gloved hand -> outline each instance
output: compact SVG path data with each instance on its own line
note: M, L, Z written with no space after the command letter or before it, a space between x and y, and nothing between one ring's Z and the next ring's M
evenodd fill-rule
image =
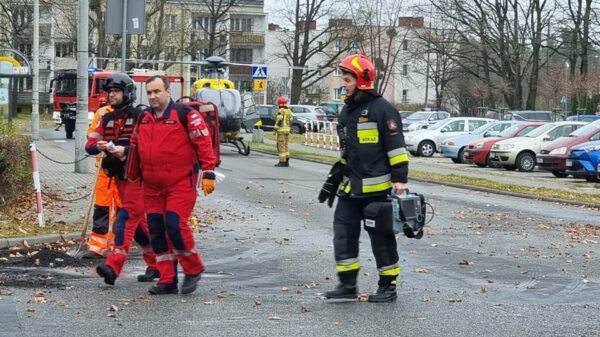
M205 196L206 196L214 191L215 187L215 179L216 177L213 171L203 171L202 180L202 189Z
M339 161L332 166L327 179L323 185L319 194L318 197L319 202L322 203L326 200L329 207L331 208L336 195L337 190L343 178L343 164Z

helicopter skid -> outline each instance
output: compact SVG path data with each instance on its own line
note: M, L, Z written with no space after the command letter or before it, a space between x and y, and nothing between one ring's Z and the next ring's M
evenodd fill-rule
M239 154L241 154L247 157L250 153L250 146L244 143L242 137L233 137L231 138L226 138L226 142L234 145L237 149Z

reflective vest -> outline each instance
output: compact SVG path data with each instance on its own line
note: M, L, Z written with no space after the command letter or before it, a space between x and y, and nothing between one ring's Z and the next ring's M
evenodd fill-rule
M289 133L292 123L293 117L293 113L289 108L285 107L280 107L277 112L275 123L274 130L281 133Z

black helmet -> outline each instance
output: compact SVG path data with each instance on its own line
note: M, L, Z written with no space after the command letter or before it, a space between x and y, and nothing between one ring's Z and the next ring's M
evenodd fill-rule
M122 90L124 94L124 104L130 104L136 101L136 87L134 82L128 75L121 73L114 73L106 80L103 86L103 90L107 92L112 88L118 88Z

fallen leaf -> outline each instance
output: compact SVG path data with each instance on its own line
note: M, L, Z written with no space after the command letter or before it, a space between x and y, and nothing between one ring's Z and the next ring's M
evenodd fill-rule
M281 318L277 316L271 316L267 319L270 320L281 320Z
M484 286L481 286L480 288L480 292L482 293L486 293L488 292L488 288Z
M25 248L29 248L31 247L27 241L25 240L23 240L23 245Z
M416 320L421 321L426 319L426 318L421 316L417 316L416 319Z
M460 262L458 264L463 267L471 265L472 263L465 259L465 260L458 261Z
M430 298L428 297L422 297L420 300L423 302L430 302Z
M109 311L111 311L115 312L119 311L119 310L118 306L114 305L112 305L109 307Z
M462 299L456 298L452 298L448 299L448 302L453 303L458 303L462 302Z
M258 306L262 304L262 302L258 299L255 299L254 301L256 306L257 305Z
M0 289L0 295L12 295L15 293L9 290L6 290Z
M415 268L415 270L414 271L418 273L428 273L428 270L424 268Z
M301 312L303 313L307 313L313 311L307 307L306 307L303 305L301 305Z
M282 287L281 290L285 292L289 291L289 288L287 287Z
M210 300L202 302L206 305L213 305L217 303L217 301L213 299Z

